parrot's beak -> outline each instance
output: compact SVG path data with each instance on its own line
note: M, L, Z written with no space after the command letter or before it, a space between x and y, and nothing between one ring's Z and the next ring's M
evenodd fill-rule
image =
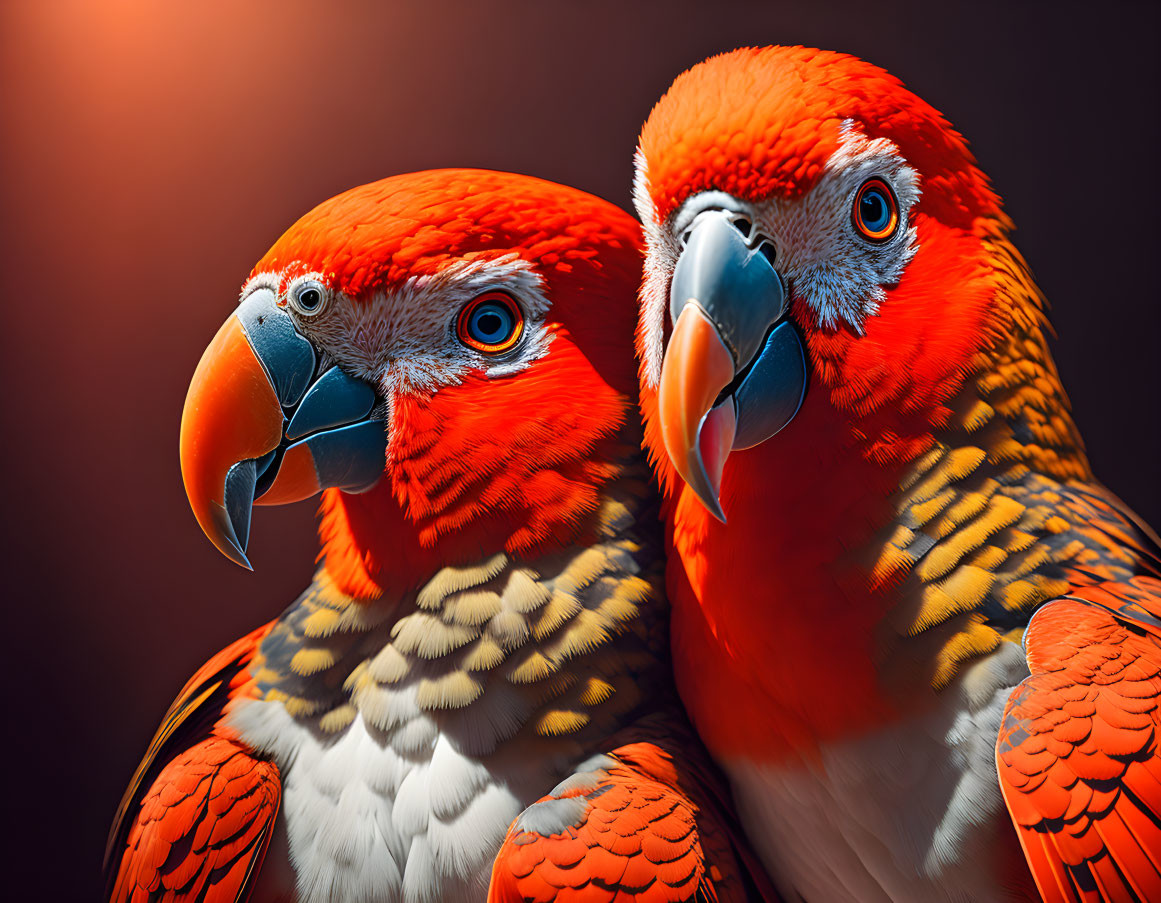
M348 375L336 366L320 368L314 346L298 332L290 315L279 306L272 290L259 289L248 296L220 329L197 366L184 406L180 440L181 467L187 495L198 523L216 547L237 564L250 568L246 555L252 504L280 504L303 500L330 486L357 493L373 486L385 469L386 429L382 419L371 419L378 398L371 385Z
M689 231L673 275L670 297L673 330L664 356L659 391L659 417L662 439L674 466L712 514L724 523L725 517L719 498L723 468L731 450L756 446L782 429L797 413L807 388L807 364L802 340L788 314L788 300L783 281L774 264L774 245L743 217L720 209L699 214Z

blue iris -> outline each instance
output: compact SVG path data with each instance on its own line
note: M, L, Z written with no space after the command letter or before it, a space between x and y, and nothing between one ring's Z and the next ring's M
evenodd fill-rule
M478 343L490 345L499 345L510 339L517 325L514 315L508 307L498 302L482 302L469 315L467 326L468 334Z
M880 233L887 229L891 221L891 204L884 189L877 187L871 187L864 191L859 200L859 218L866 230L873 233Z

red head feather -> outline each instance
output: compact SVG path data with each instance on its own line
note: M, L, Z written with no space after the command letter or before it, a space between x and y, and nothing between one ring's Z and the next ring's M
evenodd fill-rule
M475 170L442 170L395 177L351 190L313 209L282 236L255 268L255 274L312 272L360 306L388 297L402 298L384 341L391 344L391 327L433 315L423 307L448 303L435 292L425 295L414 290L458 266L516 260L538 279L548 307L542 318L547 350L526 368L500 377L468 368L435 389L401 382L386 390L390 409L387 474L373 490L357 496L329 490L323 497L321 532L327 569L345 593L372 597L387 588L405 588L441 567L500 551L519 556L571 541L585 530L601 485L617 472L617 461L627 451L621 429L632 418L637 393L631 334L641 257L636 223L620 209L582 192L533 178Z
M866 457L882 462L908 462L931 445L931 434L947 420L947 401L958 391L977 356L1010 333L1014 322L1038 335L1043 324L1040 295L1030 283L1022 260L1004 237L1011 225L963 139L938 112L883 69L848 55L800 47L743 48L708 59L679 76L651 113L640 134L638 190L647 227L665 232L683 203L702 191L722 191L749 203L795 202L816 186L841 143L844 129L850 124L869 139L887 138L918 176L919 198L908 214L918 250L897 283L887 285L874 313L859 324L822 324L792 280L793 311L808 346L815 381L800 418L822 403L847 423L847 444L859 446ZM642 401L651 420L656 403L647 372ZM643 349L650 328L645 309L639 341Z

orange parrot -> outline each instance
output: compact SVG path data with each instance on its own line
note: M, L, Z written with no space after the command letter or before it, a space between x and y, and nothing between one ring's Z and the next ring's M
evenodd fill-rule
M527 177L472 170L446 170L395 177L348 191L304 215L260 260L194 374L181 425L181 464L190 504L207 535L228 557L245 566L251 505L293 502L322 491L321 565L310 587L278 617L216 655L190 680L168 713L123 799L107 850L112 900L481 901L491 889L494 900L741 900L763 891L722 802L725 794L683 720L669 685L659 511L641 450L632 337L641 257L636 221L610 204L571 189Z
M881 900L1048 900L1161 900L1161 714L1161 551L1157 535L1094 478L1046 343L1045 304L1009 234L1012 225L961 137L938 112L884 71L850 56L799 47L768 47L721 54L680 75L652 112L641 132L634 192L648 247L638 338L647 440L665 483L674 666L679 692L701 737L728 775L742 822L781 892L810 901Z

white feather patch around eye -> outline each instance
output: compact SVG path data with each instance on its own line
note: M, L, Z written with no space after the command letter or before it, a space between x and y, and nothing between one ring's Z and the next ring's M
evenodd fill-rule
M280 290L284 278L280 272L262 272L253 276L244 284L239 296L239 304L255 291L263 288L268 289L281 299Z
M400 287L357 302L335 291L323 311L315 317L303 317L291 310L300 331L311 339L317 349L355 376L375 383L386 398L396 391L433 393L442 386L458 384L465 372L479 368L495 379L521 371L544 354L553 337L544 323L550 305L543 280L530 263L514 252L495 258L454 262L436 275L411 277ZM466 346L456 338L455 323L464 305L485 291L503 291L515 299L526 319L520 343L509 352L492 356ZM278 292L283 280L278 273L257 274L243 289L243 298L257 288L266 287ZM320 273L306 273L289 282L288 289L307 279L326 284Z
M643 227L647 253L640 295L644 358L642 372L645 384L656 387L660 377L670 281L681 249L680 234L701 211L717 207L747 214L774 241L780 271L796 296L807 300L822 327L833 328L844 322L861 334L867 317L875 315L886 295L884 286L896 284L919 246L909 213L920 196L919 176L889 139L869 139L854 120L846 120L841 127L840 144L829 160L817 184L805 196L793 200L773 199L751 204L719 191L707 191L691 197L664 223L659 221L651 196L647 161L639 148L635 160L634 203ZM857 235L850 217L855 196L863 182L876 176L888 183L898 201L899 225L890 239L876 244Z
M918 248L915 228L910 221L910 211L920 196L918 173L906 163L895 144L885 138L869 139L854 120L843 122L839 144L814 187L798 200L774 198L753 206L758 227L774 240L780 269L796 296L806 301L814 311L820 326L836 329L843 321L861 335L867 318L876 315L886 295L884 286L896 284ZM891 238L881 242L869 242L856 231L851 214L858 189L870 178L880 178L890 187L898 203L899 224Z

